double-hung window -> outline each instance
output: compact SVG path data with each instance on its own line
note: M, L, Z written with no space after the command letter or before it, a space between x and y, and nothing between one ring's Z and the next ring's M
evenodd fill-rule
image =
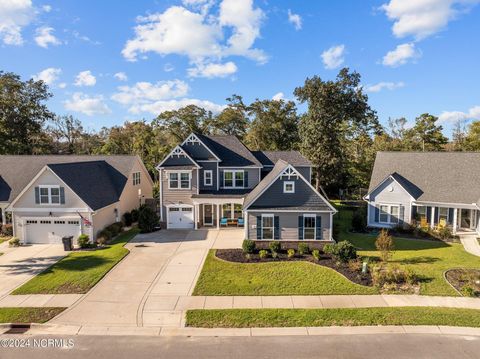
M170 172L169 175L168 179L169 185L169 189L190 189L190 173L188 172Z
M60 187L58 186L40 186L39 189L39 194L40 204L60 204Z
M274 215L272 214L266 214L262 215L262 239L266 239L270 240L274 239Z
M382 223L387 223L398 224L399 222L400 206L396 205L380 205L379 208L379 222Z
M448 222L449 218L449 211L447 207L439 207L439 225L442 226L446 226Z
M304 228L303 239L308 240L313 240L315 239L316 225L316 216L314 215L304 215Z
M242 170L225 170L224 173L224 182L223 184L225 188L243 188L245 183L244 176L244 171Z
M140 177L140 172L134 172L133 175L133 185L135 186L140 185L141 182Z
M213 174L212 170L205 170L204 173L204 186L212 186L213 182Z
M427 220L427 207L425 206L417 206L417 215L421 222L423 221L426 222Z

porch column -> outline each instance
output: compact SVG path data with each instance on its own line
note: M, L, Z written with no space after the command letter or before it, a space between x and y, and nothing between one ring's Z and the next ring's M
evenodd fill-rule
M435 212L435 207L432 206L431 209L431 221L430 226L433 230L434 226Z
M2 225L5 225L6 223L6 215L5 208L1 208L2 216Z
M457 227L457 213L458 209L456 208L454 208L453 215L452 232L453 235L456 235Z
M217 204L216 207L216 219L217 229L220 229L220 204Z
M195 204L194 207L194 228L197 229L198 229L199 209L199 205Z

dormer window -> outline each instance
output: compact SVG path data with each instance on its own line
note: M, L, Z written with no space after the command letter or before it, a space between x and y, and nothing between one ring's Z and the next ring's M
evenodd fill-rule
M293 181L284 181L283 184L283 193L295 193L295 182Z

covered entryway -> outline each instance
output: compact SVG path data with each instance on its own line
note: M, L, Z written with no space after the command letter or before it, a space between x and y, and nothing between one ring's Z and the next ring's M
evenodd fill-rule
M69 236L73 236L75 240L81 233L81 221L77 218L63 218L42 217L38 218L23 218L23 236L25 243L34 244L62 244L62 237Z
M184 204L179 204L177 205L172 205L167 207L167 229L194 229L194 221L193 206Z

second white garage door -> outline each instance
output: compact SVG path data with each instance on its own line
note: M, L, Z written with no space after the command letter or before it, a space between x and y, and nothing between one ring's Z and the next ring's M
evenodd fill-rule
M194 224L193 207L185 206L173 206L167 208L168 216L167 221L169 229L190 229L194 228Z
M62 237L69 236L73 236L75 240L81 233L81 229L80 220L75 218L69 219L60 219L46 218L42 219L36 218L27 218L24 220L25 230L25 243L37 244L62 243Z

